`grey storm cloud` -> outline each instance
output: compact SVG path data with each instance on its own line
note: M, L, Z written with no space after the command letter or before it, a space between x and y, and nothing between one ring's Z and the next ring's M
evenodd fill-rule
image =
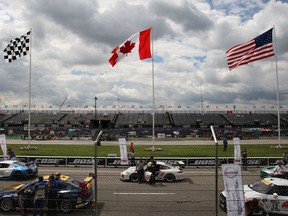
M170 20L180 25L182 25L186 32L187 31L203 31L208 30L215 25L213 23L209 18L209 17L197 9L193 4L189 4L188 1L184 1L184 3L180 5L170 4L166 2L160 1L155 2L151 1L150 6L151 10L160 17Z
M172 105L191 104L195 108L199 107L202 93L204 103L209 105L234 104L238 106L250 104L275 104L276 96L275 58L273 57L242 66L229 72L226 60L226 50L237 44L246 42L267 30L275 25L277 54L279 74L280 104L288 104L287 89L288 76L286 72L288 51L287 37L288 37L286 16L288 3L284 1L242 1L235 4L231 1L189 0L145 0L87 0L83 1L69 0L31 0L27 1L15 0L2 0L0 14L1 43L2 51L10 40L32 29L32 100L35 104L58 105L68 96L67 103L81 106L94 104L93 99L97 95L99 105L113 105L117 103L141 105L151 107L152 100L151 60L141 62L130 55L112 68L108 61L114 48L134 33L152 27L153 49L155 59L162 59L154 62L156 104ZM28 104L29 55L14 62L7 65L2 58L0 73L1 108L5 105Z

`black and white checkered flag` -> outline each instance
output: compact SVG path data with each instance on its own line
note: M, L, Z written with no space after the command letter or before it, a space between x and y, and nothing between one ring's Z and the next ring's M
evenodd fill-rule
M29 52L30 36L31 31L30 30L27 34L23 35L19 38L15 38L15 39L10 41L10 42L4 50L3 52L4 54L4 59L6 63L9 63L15 60L16 60L22 56L25 56Z

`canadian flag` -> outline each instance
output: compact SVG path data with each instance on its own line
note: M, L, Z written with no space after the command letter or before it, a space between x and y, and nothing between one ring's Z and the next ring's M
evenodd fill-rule
M150 49L150 36L151 28L144 30L136 33L129 37L125 42L118 46L114 48L112 52L112 56L109 60L109 63L114 67L116 63L120 61L127 56L129 52L130 54L134 48L137 47L138 49L139 56L140 60L143 60L152 57Z

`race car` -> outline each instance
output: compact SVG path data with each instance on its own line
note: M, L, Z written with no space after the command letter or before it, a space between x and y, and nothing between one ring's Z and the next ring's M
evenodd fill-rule
M37 174L38 174L38 169L37 164L33 162L29 162L27 163L14 160L7 160L3 161L0 161L0 180L5 180L16 179L21 180L25 178L33 176Z
M183 178L183 171L182 167L178 166L173 166L160 161L156 161L156 165L158 168L155 179L157 181L161 181L172 182L176 181L184 179ZM132 166L121 172L120 179L123 181L127 181L138 182L139 177L136 170L136 166ZM148 182L151 175L151 172L147 171L145 171L144 174L144 179ZM148 168L145 164L144 169L145 170Z
M260 169L260 174L261 178L272 177L283 178L288 179L288 167L288 163L287 165L286 163L285 168L287 171L287 172L285 172L281 174L274 174L274 171L273 173L275 166L276 165L272 166L266 166Z
M92 181L93 177L86 177L84 180L64 175L61 175L58 181L57 186L57 200L59 208L62 212L69 212L73 209L77 209L82 208L88 205L93 198L93 193L91 181ZM33 203L34 197L33 192L33 188L38 179L36 179L25 184L21 184L8 186L4 188L0 189L0 210L7 212L13 209L19 209L19 198L23 199L25 209L29 210L33 210ZM49 176L44 176L44 182L48 182Z
M266 212L270 215L271 214L275 214L288 215L288 180L279 178L265 178L252 184L244 185L244 192L245 202L248 202L254 199L256 199L262 203ZM224 190L220 195L220 208L225 211L227 210L226 198L227 194Z

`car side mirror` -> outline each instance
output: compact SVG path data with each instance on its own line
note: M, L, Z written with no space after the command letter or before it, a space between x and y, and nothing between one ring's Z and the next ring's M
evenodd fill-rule
M277 198L278 196L278 194L277 193L273 193L273 198Z

